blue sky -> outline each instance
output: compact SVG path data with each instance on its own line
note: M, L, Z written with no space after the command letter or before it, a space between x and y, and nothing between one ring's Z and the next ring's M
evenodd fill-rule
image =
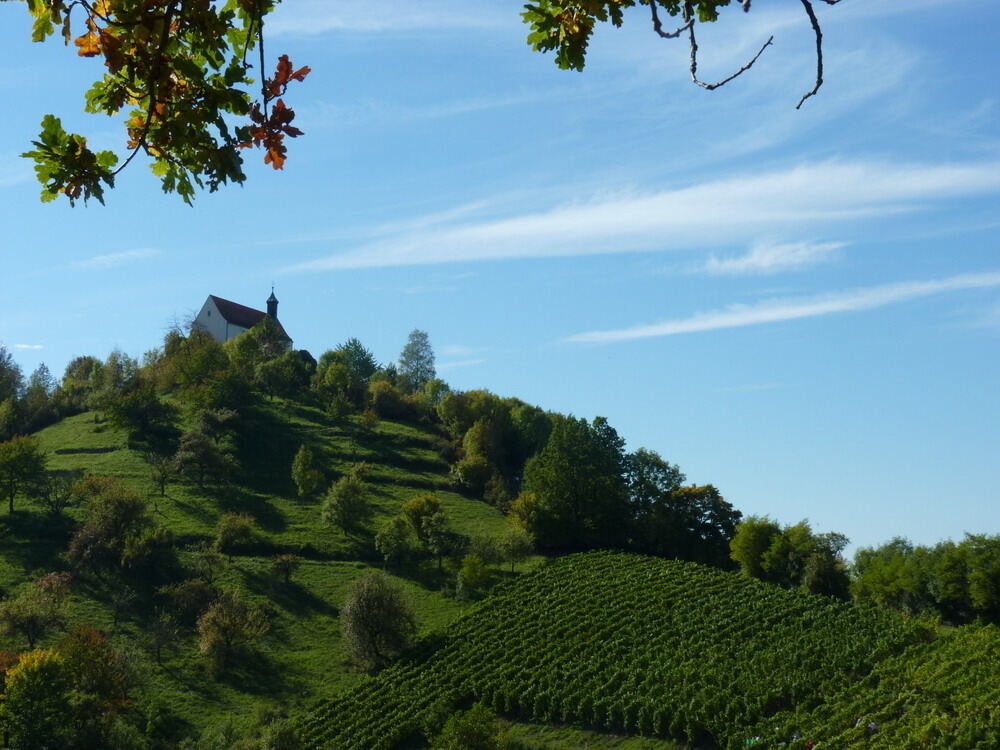
M714 483L741 510L846 533L857 546L903 535L921 543L1000 529L1000 400L997 385L1000 362L1000 92L995 79L1000 11L988 0L966 2L871 0L817 8L826 30L826 85L797 112L793 106L813 82L812 35L798 2L761 1L700 34L703 77L722 77L750 57L771 33L776 40L747 75L712 93L688 82L685 45L656 39L640 11L628 15L624 29L598 29L584 74L565 72L527 47L515 3L428 0L392 10L361 0L284 0L267 47L314 71L289 97L306 136L294 142L283 174L252 163L247 186L199 196L193 209L163 194L141 165L124 173L105 206L42 205L23 151L49 111L102 147L120 147L116 123L83 115L81 92L100 70L57 42L32 46L22 5L0 3L0 39L9 53L0 67L0 90L8 104L0 131L0 275L3 293L0 338L28 372L42 360L58 373L74 354L105 354L116 346L136 355L157 345L167 325L195 311L209 292L260 308L275 281L282 320L298 345L316 353L356 335L383 360L395 359L411 328L428 330L444 377L456 388L483 388L582 416L606 415L633 448L646 445L681 465L693 482Z

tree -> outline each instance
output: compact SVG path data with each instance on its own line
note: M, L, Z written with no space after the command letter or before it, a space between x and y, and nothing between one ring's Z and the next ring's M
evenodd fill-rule
M671 464L654 451L643 448L639 449L626 457L626 478L630 503L637 518L647 514L658 500L681 487L686 477L677 465Z
M199 577L160 587L156 592L167 599L178 612L183 620L190 624L194 624L201 615L219 595L218 589Z
M661 38L670 40L685 35L689 43L690 76L694 84L708 90L719 88L749 70L774 39L770 36L756 54L738 70L716 83L704 83L698 76L698 46L695 29L698 24L717 21L721 9L731 4L731 0L598 0L591 2L574 4L568 8L556 0L537 0L524 6L527 10L521 14L532 30L528 37L528 43L536 50L545 52L554 50L556 63L560 68L582 70L590 38L597 22L608 22L619 27L624 21L623 11L628 7L645 6L649 8L653 31ZM810 97L817 93L823 82L822 31L813 6L814 0L800 0L814 33L816 41L816 72L814 86L798 101L797 110ZM664 30L660 16L661 11L682 21L674 31ZM738 4L744 12L749 12L752 0L741 0ZM819 0L829 5L837 4L842 0Z
M341 364L350 376L361 382L367 381L378 369L378 365L371 351L366 348L357 338L350 338L335 349L327 351L321 356L317 366L317 374L322 375L332 364Z
M264 34L267 17L280 0L234 0L220 4L154 0L139 4L125 0L105 0L98 4L82 3L83 13L75 19L70 14L78 4L61 0L29 0L27 6L34 19L31 39L39 42L60 31L66 43L74 41L78 56L102 58L107 72L87 92L86 111L115 117L128 108L125 123L128 153L122 161L114 151L91 151L84 136L67 133L57 117L46 115L34 150L25 154L35 161L44 201L64 195L71 201L93 198L102 201L105 187L113 187L115 178L140 152L148 156L165 192L176 192L186 202L191 203L196 186L215 190L228 182L243 183L241 148L262 147L266 164L281 170L287 157L286 138L303 135L292 123L295 113L283 101L290 83L303 81L311 70L307 67L296 68L285 54L279 57L274 77L265 79ZM701 81L698 76L696 25L715 21L732 0L596 0L568 5L557 0L534 0L521 15L530 28L527 40L534 50L555 52L559 68L583 70L589 40L598 23L623 24L625 9L641 5L649 9L653 32L665 40L687 36L692 82L711 91L747 72L773 40L770 36L757 54L731 75L714 84ZM816 36L816 81L797 106L818 91L823 81L822 31L812 3L817 0L799 0ZM665 30L659 14L680 17L676 30ZM253 80L263 81L259 101L250 101ZM251 52L259 49L259 69L252 73ZM741 0L737 5L749 12L751 0ZM841 0L820 0L832 6Z
M178 449L173 459L178 473L195 478L198 487L203 489L207 478L214 476L217 479L224 479L234 467L233 458L205 433L196 429L186 431L181 437Z
M60 29L67 44L74 40L79 57L102 57L107 72L87 93L87 111L114 116L129 107L125 128L129 153L120 166L118 155L110 151L91 152L82 136L66 133L58 119L48 114L31 156L35 162L45 201L64 193L70 200L94 198L103 202L104 187L112 187L116 176L140 151L149 157L165 192L176 192L190 204L196 185L213 191L227 182L243 183L241 147L263 147L265 163L281 170L288 152L283 139L303 134L291 124L295 114L282 99L290 82L305 80L309 67L295 69L285 54L280 57L274 77L264 80L263 21L278 1L187 4L173 0L136 4L122 0L83 5L83 18L74 24L70 14L75 4L58 0L36 0L27 4L35 19L31 38L40 42ZM260 70L252 75L247 53L260 43ZM263 82L260 101L251 103L249 90L254 78ZM233 129L232 117L248 118Z
M23 374L20 367L14 360L12 356L4 345L0 342L0 402L14 401L21 398L24 385Z
M490 579L490 572L483 559L478 554L470 553L463 557L457 575L457 592L460 597L466 597L482 590L488 583Z
M377 667L383 664L407 645L416 633L416 623L412 605L399 587L384 572L368 570L351 585L341 611L341 624L345 648L349 658L363 665Z
M405 419L412 414L412 405L398 388L383 380L372 380L368 388L368 401L370 408L378 417L398 420Z
M407 500L402 507L402 514L409 522L413 531L422 543L425 539L425 520L441 511L441 502L436 496L430 493L424 493Z
M558 419L544 448L525 465L524 490L533 496L530 512L526 502L522 502L514 512L540 545L552 549L579 549L619 546L624 542L629 518L628 497L624 478L625 460L622 440L603 418L596 418L591 425L581 419L565 417Z
M409 335L407 343L400 354L399 363L399 376L404 389L411 392L421 389L437 374L434 365L435 358L427 333L415 328Z
M262 361L256 365L254 373L254 383L271 398L276 397L291 398L309 384L309 376L305 363L299 353L295 351L286 351L280 356Z
M733 567L730 552L730 542L743 515L726 501L713 485L677 487L661 495L644 516L637 517L636 521L639 550L646 553L686 560L726 568Z
M412 541L412 527L409 521L403 516L395 516L384 523L376 534L374 542L375 547L386 563L390 565L399 563L407 557L413 548Z
M220 517L217 526L214 546L217 551L226 555L231 562L234 553L252 544L256 536L256 525L253 517L246 514L229 513Z
M202 541L190 548L189 555L190 567L197 576L210 584L214 582L219 573L225 568L226 562L215 544Z
M431 515L423 517L421 524L423 545L437 559L439 571L441 569L444 556L448 554L452 547L452 535L448 530L448 519L446 514L439 510Z
M101 632L87 626L75 626L60 640L55 649L56 653L64 659L70 677L72 710L69 716L74 740L72 747L99 748L113 746L113 727L116 717L125 712L132 703L129 693L131 685L136 679L135 665L122 653L114 649L106 636Z
M495 715L481 703L477 703L468 710L454 715L448 719L441 732L431 745L434 750L499 750L503 747L502 743L503 731Z
M271 627L265 612L260 606L248 602L237 592L228 592L220 595L198 619L199 650L211 659L214 666L218 669L225 669L233 657L243 648L268 632Z
M321 515L325 522L339 529L347 536L358 533L373 514L369 500L370 493L366 483L357 476L350 474L343 477L330 487L322 506Z
M42 362L31 375L24 393L25 428L27 432L33 432L55 421L56 413L53 396L55 391L55 381L46 365Z
M764 554L770 547L773 539L781 533L780 526L768 517L750 516L740 523L730 544L732 558L740 567L743 573L754 578L764 578L764 571L762 564L762 558Z
M159 398L152 383L140 381L126 391L116 393L105 400L104 407L107 419L112 425L129 433L129 439L131 443L167 438L176 435L174 424L177 418L177 409Z
M32 498L41 504L53 518L60 518L66 509L74 504L77 499L74 488L84 473L80 470L68 470L66 471L51 471L46 473L39 482L29 487L28 492Z
M160 612L153 618L146 631L146 642L153 651L157 664L162 666L162 658L163 650L175 646L180 639L180 631L177 623L170 615Z
M516 563L524 562L534 551L534 541L530 533L521 526L510 526L500 538L498 546L501 558L504 562L510 563L512 574Z
M32 583L23 585L17 594L0 603L0 625L7 634L18 633L26 639L29 649L33 649L37 641L53 628L63 626L66 621L66 601L69 591L69 575L64 573L51 573Z
M71 539L68 554L71 563L78 568L96 571L106 568L135 565L143 561L161 540L153 529L153 521L146 499L113 477L88 477L77 484L77 495L87 500L87 514L84 523Z
M745 574L788 588L792 588L847 599L849 582L844 561L840 554L850 540L839 533L815 534L806 520L782 528L768 518L752 516L740 523L731 542L732 559L738 563Z
M72 746L72 727L67 718L71 715L70 674L64 658L54 651L39 649L21 655L17 664L7 672L5 692L0 703L0 723L11 750L60 750Z
M297 452L293 460L291 474L300 498L306 498L315 494L323 483L323 475L317 466L314 452L307 446L303 444Z
M149 467L151 479L158 488L161 497L165 496L166 485L176 476L178 468L177 464L172 457L163 455L155 452L147 452L143 457Z
M272 568L276 574L282 578L285 584L289 584L292 576L302 563L302 558L293 554L286 553L277 555L274 559L272 564Z
M36 486L44 480L47 459L37 439L20 435L0 444L0 487L8 502L8 509L11 514L14 510L14 500L16 496L32 486Z

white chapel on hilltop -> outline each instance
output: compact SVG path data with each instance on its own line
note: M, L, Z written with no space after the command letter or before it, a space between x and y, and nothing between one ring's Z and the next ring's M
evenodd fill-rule
M278 301L272 288L271 294L266 301L266 312L254 309L213 295L208 296L201 309L193 322L192 327L209 333L216 341L223 343L245 332L261 321L266 316L272 318L281 332L287 338L289 348L292 341L278 319Z

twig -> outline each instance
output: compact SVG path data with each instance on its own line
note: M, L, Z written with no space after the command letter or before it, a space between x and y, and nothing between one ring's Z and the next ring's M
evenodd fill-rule
M808 16L814 32L816 48L816 77L814 87L809 91L803 95L796 107L797 110L800 109L804 102L818 92L823 83L823 64L822 31L810 0L800 0Z
M170 28L176 8L177 0L173 0L167 7L159 44L154 52L156 56L149 81L149 99L144 126L136 145L130 154L120 166L112 172L112 177L116 176L127 167L141 149L148 153L147 139L156 110L156 99L158 83L162 66L164 51L169 38Z
M698 47L693 26L695 25L691 24L688 29L690 48L690 72L693 83L707 90L714 90L726 84L742 74L751 68L767 47L773 43L773 35L765 42L755 56L735 72L726 78L715 83L706 83L700 80L697 75L697 55Z
M657 0L650 0L650 6L653 28L656 33L661 37L667 39L673 39L677 38L686 30L691 27L694 22L693 17L687 19L685 23L672 32L663 32L656 4Z

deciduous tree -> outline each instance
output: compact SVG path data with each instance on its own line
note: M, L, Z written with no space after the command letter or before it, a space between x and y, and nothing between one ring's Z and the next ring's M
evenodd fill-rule
M44 479L47 460L40 443L34 437L18 436L0 444L0 488L7 500L9 513L13 513L15 497L32 487L40 484Z
M26 639L29 649L34 648L37 641L53 628L66 625L66 601L69 591L69 576L64 573L51 573L34 582L21 586L16 594L0 603L0 625L7 634L17 633Z
M344 534L349 536L359 532L372 515L372 511L369 499L370 492L365 482L357 476L350 474L341 478L331 486L322 505L321 514L325 522L341 530Z
M316 461L315 454L307 445L303 444L297 452L293 460L291 471L292 478L300 498L312 497L320 488L323 482L323 474L319 469Z
M349 658L363 665L376 667L382 665L405 647L416 633L416 622L412 605L400 587L383 572L369 570L354 582L350 588L341 611L341 623L345 650Z
M264 610L258 605L248 602L241 594L234 592L226 592L219 596L198 619L199 650L211 659L214 666L218 669L225 669L239 651L267 633L271 626Z
M15 750L53 750L70 747L73 740L71 723L67 720L71 713L71 689L70 674L64 658L54 651L39 649L22 654L17 664L7 672L5 692L0 703L0 726L7 738L8 746Z
M399 375L403 388L409 392L422 389L426 383L436 376L436 371L434 366L435 358L427 333L415 328L409 335L407 343L400 354L399 363Z
M402 514L409 522L413 531L422 543L425 538L424 524L426 519L441 511L441 502L436 496L430 493L424 493L408 499L402 506Z
M544 449L528 462L525 468L524 489L535 496L531 513L522 515L521 520L540 545L552 549L578 549L619 546L624 542L628 531L629 507L624 475L625 461L622 440L603 418L596 418L591 425L581 419L564 417L558 419Z
M512 574L516 563L524 562L534 551L534 540L527 530L519 526L511 526L501 536L498 545L502 560L510 564Z
M409 521L401 515L394 517L383 523L376 535L374 540L375 548L387 564L391 565L400 563L408 557L413 548L412 540L413 536L412 527Z
M256 524L254 518L247 514L228 513L220 517L217 526L214 546L217 551L227 555L230 561L236 552L246 548L253 543L256 537Z

